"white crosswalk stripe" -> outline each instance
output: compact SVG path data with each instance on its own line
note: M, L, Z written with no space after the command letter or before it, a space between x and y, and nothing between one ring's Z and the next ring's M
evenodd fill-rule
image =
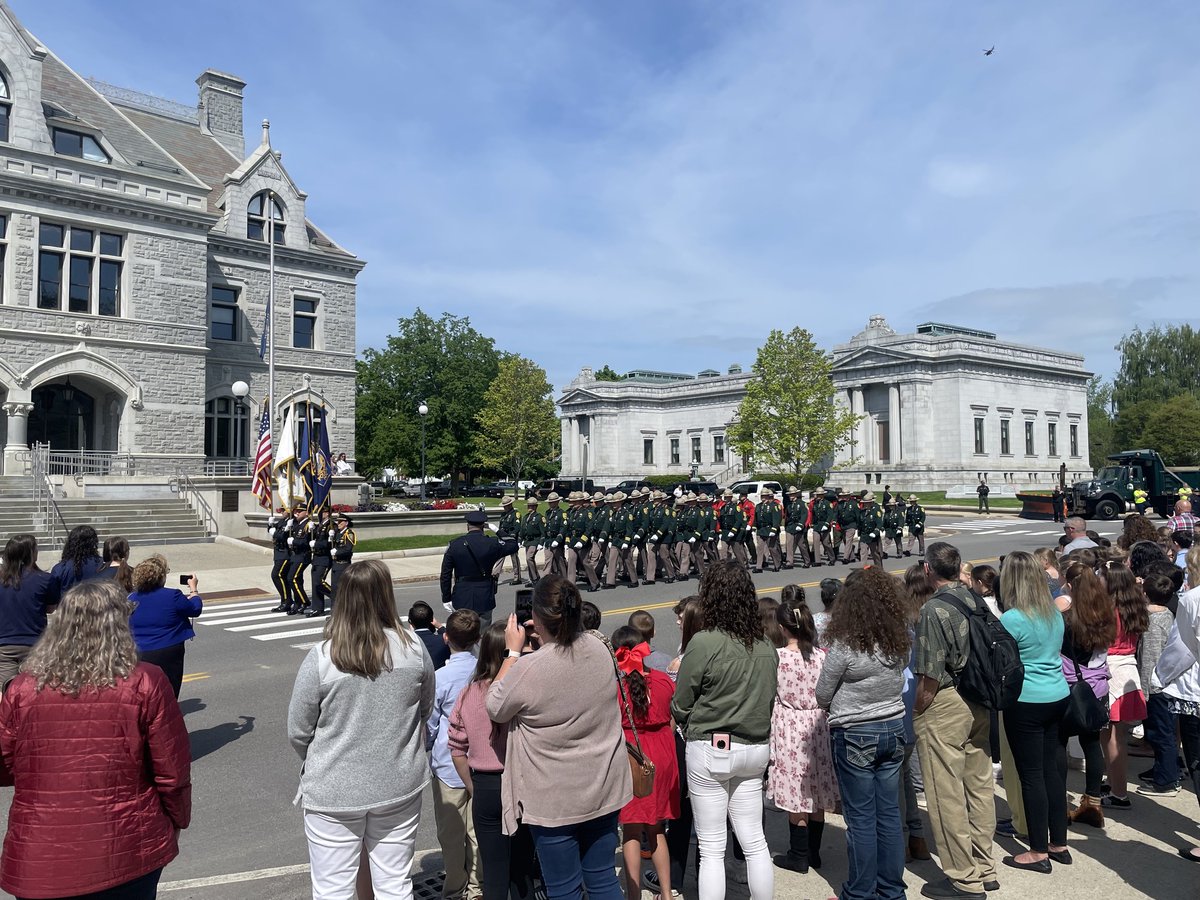
M306 638L322 634L324 630L325 618L309 619L302 616L287 616L281 613L270 611L279 604L277 599L262 600L229 604L215 604L206 608L204 614L195 620L195 624L219 628L228 632L241 634L259 641L273 641ZM308 650L318 641L306 641L289 645L297 649Z
M994 520L962 520L936 524L936 527L946 530L983 536L1038 536L1063 535L1061 527L1046 529L1039 528L1026 521L1008 523ZM1097 529L1102 536L1114 539L1118 532L1101 531Z

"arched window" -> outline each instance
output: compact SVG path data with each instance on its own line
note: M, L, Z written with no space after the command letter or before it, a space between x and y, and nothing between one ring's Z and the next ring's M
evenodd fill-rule
M283 208L275 197L271 196L268 204L268 192L264 191L255 195L249 203L247 218L247 235L249 239L266 242L267 238L267 209L269 206L274 224L274 242L278 244L284 243L285 226Z
M11 97L8 83L3 73L0 71L0 142L9 142L10 125Z
M249 418L250 411L247 405L232 397L220 397L207 402L205 408L205 456L212 458L246 458L249 454Z

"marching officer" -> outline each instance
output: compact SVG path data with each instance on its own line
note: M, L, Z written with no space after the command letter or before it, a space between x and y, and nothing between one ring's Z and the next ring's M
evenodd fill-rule
M859 511L857 498L851 495L842 495L836 506L836 520L841 534L842 557L845 564L851 563L857 551L856 537L859 526Z
M876 501L874 493L868 491L862 499L862 507L858 512L858 523L863 542L867 547L874 565L881 568L883 563L884 514Z
M756 506L749 498L748 493L740 492L738 498L738 504L742 512L745 524L742 539L745 549L746 556L755 567L761 566L761 560L756 551L754 530L755 526Z
M565 516L560 506L561 496L552 491L547 498L548 507L545 517L545 546L550 556L548 567L551 573L565 576L567 572L564 546L566 538Z
M817 488L812 510L812 520L814 532L814 565L820 565L816 560L817 555L823 556L824 565L833 565L837 563L838 545L834 540L837 536L836 509L834 503L830 499L830 493L825 487ZM821 551L816 548L819 540Z
M697 528L699 540L693 549L693 558L696 564L699 576L703 576L706 566L711 563L717 561L716 539L717 535L716 515L713 509L713 499L705 493L700 493L698 500Z
M785 527L787 535L787 557L784 569L791 569L797 566L796 555L798 549L801 557L800 567L811 568L812 558L809 542L810 512L809 506L802 501L799 489L790 485L786 493L788 501L785 513Z
M338 513L334 515L335 534L331 541L332 561L332 569L330 591L330 611L337 602L338 588L341 576L351 564L356 544L356 534L352 526L352 521L345 513Z
M768 563L772 563L773 571L778 572L782 564L779 536L783 521L782 507L774 498L773 490L765 487L761 492L762 499L755 509L755 525L757 536L757 564L753 572L761 573Z
M313 525L310 542L312 553L312 591L313 607L304 613L306 619L325 615L326 600L331 588L326 580L332 567L331 542L334 527L330 518L331 514L329 507L325 505L319 512L319 521Z
M527 501L527 511L521 522L519 537L525 549L526 565L526 571L530 581L525 583L529 586L534 586L540 578L539 570L536 560L539 551L545 542L546 528L545 519L538 510L539 502L535 496L531 496Z
M926 514L916 494L911 494L908 498L908 504L905 514L905 522L909 535L904 555L910 557L914 539L919 543L919 554L922 559L925 554L925 526Z
M720 551L721 560L733 555L741 565L749 567L743 537L746 527L744 515L739 504L735 502L733 491L726 489L723 494L723 504L718 517L718 524L721 542Z
M312 524L308 517L307 507L296 505L293 510L292 526L287 541L289 551L287 579L289 605L286 611L288 615L300 614L310 606L310 601L304 586L304 575L312 561L312 553L310 543L312 536Z
M609 538L611 514L605 503L606 498L602 492L595 492L592 497L591 523L588 559L596 572L598 580L602 580L606 564L607 553L606 549Z
M658 492L663 502L662 516L658 531L657 556L661 572L668 584L681 579L684 573L680 573L675 554L675 548L678 523L678 514L673 506L667 504L667 495L662 492Z
M513 508L513 497L505 496L501 501L501 515L497 524L497 533L500 538L516 540L519 532L519 523L517 514ZM513 577L508 583L512 585L519 585L521 580L519 552L514 552L510 557L502 558L496 565L493 574L497 579L501 575L506 559L510 561L513 571Z
M486 512L472 509L466 515L467 533L451 541L444 554L440 579L442 602L448 612L460 609L471 609L479 614L482 628L490 626L495 606L496 582L491 573L496 562L516 552L517 546L515 539L497 539L484 533L484 526L488 525Z
M905 522L904 513L899 506L894 496L885 506L883 525L887 540L895 543L896 558L900 558L903 553L902 541ZM885 559L889 555L885 553Z
M589 592L599 591L599 581L594 567L589 560L592 518L588 496L583 492L571 492L567 500L571 504L567 520L567 581L574 585L576 578L577 568L582 568L589 585Z
M690 577L691 566L699 540L699 523L700 519L697 496L689 491L683 498L683 507L676 519L676 553L677 579L685 581Z
M643 490L635 488L631 493L629 510L636 520L637 527L634 536L633 548L636 552L635 565L637 570L630 574L631 580L645 579L650 569L650 558L655 552L654 548L647 547L650 530L650 520L652 491L648 488Z
M625 508L626 495L619 490L608 498L607 504L612 506L607 555L605 589L614 589L619 569L623 565L629 577L631 588L638 585L635 565L632 555L633 542L638 529L637 516L629 509Z
M666 511L665 500L666 495L660 490L652 490L650 497L650 504L647 510L646 539L647 550L643 570L643 581L647 584L655 584L660 568L657 558L658 544L662 537L663 524ZM661 573L664 580L668 580L670 573L664 566Z
M271 580L280 597L280 604L270 612L287 612L290 605L290 592L287 582L289 561L288 556L288 540L291 528L291 519L287 515L287 508L281 507L276 511L280 514L268 517L267 532L273 547L273 562L271 572Z

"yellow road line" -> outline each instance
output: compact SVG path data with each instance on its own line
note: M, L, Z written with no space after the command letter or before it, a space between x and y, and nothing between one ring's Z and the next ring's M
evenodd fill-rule
M183 675L182 683L189 683L195 681L206 679L212 676L208 673L191 673Z

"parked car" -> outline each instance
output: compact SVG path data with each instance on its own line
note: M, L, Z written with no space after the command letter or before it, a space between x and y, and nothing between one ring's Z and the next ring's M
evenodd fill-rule
M557 492L563 499L572 491L585 490L589 495L597 491L604 493L604 488L596 486L590 478L583 483L579 478L573 479L551 479L540 482L533 493L540 500L544 500L552 492Z
M449 491L449 482L445 483L439 480L430 480L426 482L424 494L426 498L437 496L450 496ZM422 495L420 479L413 479L408 482L403 489L404 496L418 498ZM441 495L434 493L445 484L447 493Z
M711 497L719 497L720 493L720 488L715 482L709 481L680 481L663 490L668 494L672 496L677 488L681 488L684 494L689 492L698 496L703 493Z
M506 481L475 484L463 489L462 495L466 497L483 497L500 498L513 491L513 483Z
M621 481L616 485L606 489L605 493L615 493L619 491L628 495L632 490L637 489L643 490L647 489L654 490L653 484L646 480L640 480L632 479Z
M764 487L772 490L776 499L783 499L782 495L784 490L780 483L772 481L742 481L732 486L731 490L736 494L745 493L754 504L761 502L761 492Z

